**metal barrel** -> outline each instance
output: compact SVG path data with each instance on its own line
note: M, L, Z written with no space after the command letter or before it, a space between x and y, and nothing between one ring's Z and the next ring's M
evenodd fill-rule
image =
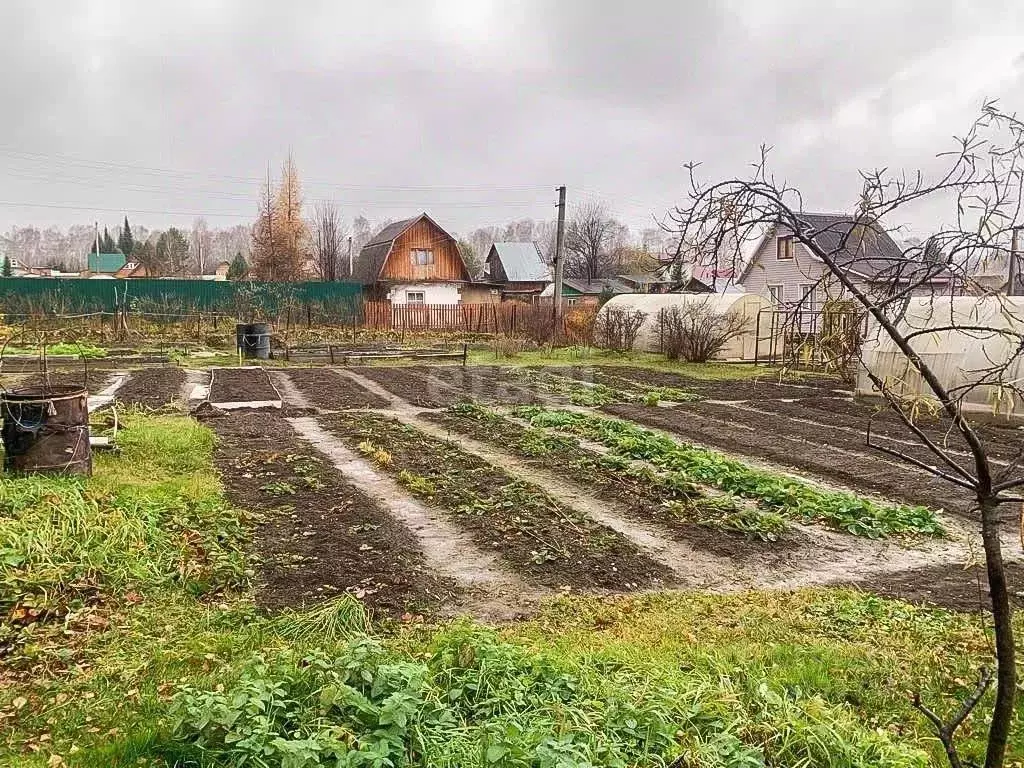
M0 393L0 415L3 423L0 432L5 452L4 471L19 473L69 474L92 475L87 389L79 386L62 386L42 387L36 386Z
M254 323L250 324L236 324L236 344L243 358L254 359L268 359L270 355L270 334L269 325L265 323Z

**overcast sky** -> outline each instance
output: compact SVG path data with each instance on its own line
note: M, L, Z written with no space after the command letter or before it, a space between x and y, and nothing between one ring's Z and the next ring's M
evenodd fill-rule
M247 222L254 217L260 178L292 151L305 182L307 199L333 198L347 216L397 217L425 210L457 232L520 217L552 218L555 186L565 183L572 201L600 198L625 222L640 228L679 198L685 185L683 162L701 159L709 176L742 173L762 142L773 145L773 168L802 189L808 209L848 211L856 199L859 167L922 167L970 122L985 98L999 98L1006 109L1024 111L1024 3L1019 0L926 0L663 2L535 1L410 2L153 0L4 0L0 6L0 105L0 230L12 224L115 223L121 210L150 227L184 224L201 214L215 226ZM909 225L927 229L930 211Z

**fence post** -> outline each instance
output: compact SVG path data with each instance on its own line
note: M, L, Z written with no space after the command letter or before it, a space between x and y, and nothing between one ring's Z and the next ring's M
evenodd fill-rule
M463 349L462 364L465 368L467 364L468 354L468 343L463 342Z

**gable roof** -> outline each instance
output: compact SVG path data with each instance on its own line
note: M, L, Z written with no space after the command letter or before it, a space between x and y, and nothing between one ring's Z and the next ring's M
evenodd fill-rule
M544 263L536 242L494 242L491 247L500 262L506 278L509 282L534 282L550 280L550 267Z
M838 267L851 274L871 282L890 280L908 281L923 277L928 265L921 261L909 258L883 227L868 223L858 222L856 218L847 214L813 213L798 213L797 216L803 225L814 232L813 241L825 252L831 254ZM753 258L746 264L739 278L739 283L745 279L757 260L756 254L767 241L774 238L777 227L773 227L764 233ZM936 275L932 279L940 281L948 280L948 275ZM813 252L813 258L820 260Z
M417 216L394 222L384 227L363 246L354 260L352 279L370 285L378 280L396 240L415 224L424 219L454 241L453 237L424 212ZM471 276L460 251L456 248L457 253L462 264L465 274Z
M101 253L89 252L87 262L87 267L90 272L99 273L115 273L123 267L126 263L126 257L121 253Z

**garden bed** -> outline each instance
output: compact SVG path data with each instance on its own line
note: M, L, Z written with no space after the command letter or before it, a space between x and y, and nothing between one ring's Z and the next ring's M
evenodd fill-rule
M875 493L885 498L966 514L971 507L970 500L962 490L911 467L903 468L880 458L858 456L829 447L827 430L809 425L804 427L794 422L777 422L768 428L757 429L745 423L743 414L738 412L735 419L718 419L702 413L700 408L649 408L631 405L612 405L604 409L607 413L676 434L686 440L757 460L766 461L868 493Z
M621 535L570 508L557 504L538 486L515 479L480 458L459 449L455 443L432 437L414 428L377 415L337 414L322 418L324 427L394 475L415 496L443 509L472 536L480 547L496 552L526 579L545 586L626 590L649 587L671 579L671 573Z
M214 368L211 372L212 379L209 399L212 404L258 403L280 403L280 395L273 386L266 371L262 368L248 367L244 368Z
M260 604L270 608L295 607L347 591L372 608L390 615L425 610L452 597L454 584L429 573L414 535L348 482L324 457L302 445L286 420L276 414L234 413L209 419L208 423L219 437L214 461L222 477L230 503L262 515L255 535L261 566Z
M457 391L420 369L403 366L388 367L360 366L350 369L355 373L376 383L395 396L411 404L426 408L435 408L446 407L462 399Z
M119 403L157 409L165 407L181 396L181 391L185 381L185 373L183 369L175 367L162 367L131 371L130 378L115 392L115 398Z
M644 460L663 468L681 472L695 482L713 485L726 491L755 501L763 508L796 520L821 523L838 530L873 538L904 534L940 535L943 530L932 513L925 508L875 502L847 492L819 488L805 481L748 465L723 454L684 442L680 442L627 421L606 418L592 414L521 407L516 412L538 426L551 428L600 442L625 458ZM661 411L673 413L675 409L642 409L646 411ZM607 409L621 411L627 405Z
M330 368L297 368L288 370L284 373L313 405L324 410L335 410L357 408L385 408L390 404L378 395L370 392L351 379Z
M778 515L766 513L729 495L708 496L696 485L674 473L660 473L612 455L598 453L584 448L573 438L523 426L478 405L462 405L425 417L446 428L509 452L527 463L570 481L596 497L619 505L635 520L660 524L674 537L719 555L741 557L755 551L762 554L766 549L787 550L797 536Z
M550 373L604 385L614 388L634 389L639 388L671 388L693 393L703 398L722 400L757 400L831 395L835 389L848 389L840 380L832 377L790 377L787 381L779 383L777 374L766 373L760 378L730 379L705 379L653 369L627 366L548 366L535 369Z

